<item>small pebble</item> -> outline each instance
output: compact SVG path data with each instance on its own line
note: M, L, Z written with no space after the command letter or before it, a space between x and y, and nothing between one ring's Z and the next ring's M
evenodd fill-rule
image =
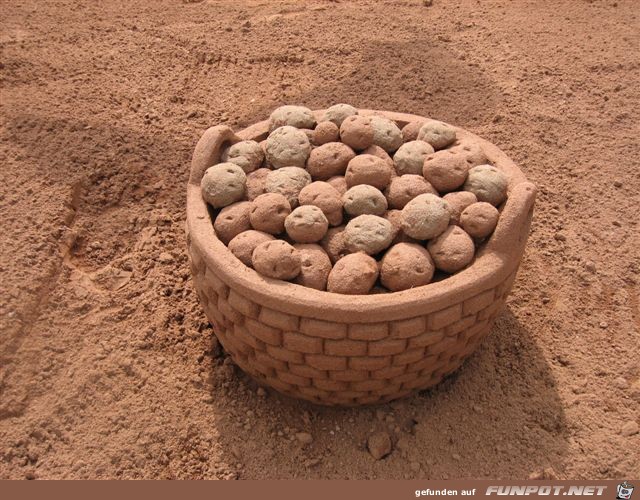
M367 443L367 447L369 452L375 460L379 460L385 457L391 453L392 449L392 442L390 437L388 433L384 432L378 432L373 434L368 438Z
M632 435L638 434L640 430L637 422L633 420L631 420L627 422L621 427L621 435L625 437L634 436Z

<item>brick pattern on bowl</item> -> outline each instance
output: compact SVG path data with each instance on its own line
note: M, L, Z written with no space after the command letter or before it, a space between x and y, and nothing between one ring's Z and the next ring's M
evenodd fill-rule
M386 402L435 385L459 367L489 331L502 306L515 278L516 270L495 287L428 315L380 323L340 323L288 314L256 303L227 286L205 260L188 236L192 272L198 296L220 342L238 366L258 381L288 395L321 404L350 406Z

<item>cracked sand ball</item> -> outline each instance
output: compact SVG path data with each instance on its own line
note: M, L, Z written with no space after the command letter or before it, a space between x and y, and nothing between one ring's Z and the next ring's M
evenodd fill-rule
M353 115L345 118L340 127L340 137L342 142L357 151L365 149L373 144L374 136L374 132L370 116Z
M291 126L283 126L274 130L268 137L266 141L266 159L273 167L277 169L285 167L304 167L311 152L311 144L305 132Z
M360 253L353 253L345 256L338 260L329 274L327 285L327 291L335 293L358 295L368 294L373 287L378 277L378 266L376 260L366 254Z
M396 172L399 176L407 174L422 175L425 158L434 153L433 147L427 142L414 140L403 144L396 152L393 158Z
M327 180L327 183L336 189L341 196L345 194L348 188L345 177L343 176L333 176Z
M449 224L450 218L450 210L447 202L438 196L431 194L423 194L418 196L405 205L402 211L402 229L410 237L420 240L432 239L442 233L446 229Z
M461 213L470 205L478 201L475 195L468 191L457 191L446 194L442 198L449 203L449 206L451 214L450 224L459 225L460 217Z
M283 232L285 219L291 212L291 206L287 199L284 195L277 193L266 193L257 197L252 203L250 214L250 222L253 229L275 235Z
M327 219L322 211L319 207L311 205L304 205L295 209L289 214L285 220L285 229L289 237L294 241L298 243L314 243L320 241L326 233L329 225Z
M475 247L472 239L461 227L452 225L447 228L442 234L428 243L427 248L434 262L437 269L449 273L454 273L461 270L471 263L474 257Z
M381 217L373 215L361 215L351 220L346 226L344 233L345 245L348 250L353 253L358 252L363 252L370 255L376 254L384 250L389 247L394 235L394 231L391 222Z
M473 167L489 163L488 159L481 147L477 143L470 140L466 140L451 147L450 150L463 155L472 168Z
M245 140L234 144L224 151L222 158L223 162L228 162L233 163L241 167L246 174L256 170L261 166L264 160L264 152L261 146L256 141L250 140Z
M376 156L384 160L392 169L392 177L395 173L395 166L392 158L384 149L379 146L375 145L371 145L360 152L361 156L366 154Z
M311 110L303 106L289 105L285 105L274 110L270 116L269 123L269 128L271 132L280 127L289 126L301 129L313 129L316 123L314 116Z
M384 192L390 208L397 209L402 209L410 201L420 194L430 193L436 195L438 194L431 184L420 175L407 174L392 179L390 184Z
M250 218L250 213L252 206L252 202L246 201L240 201L223 208L215 219L214 226L215 231L219 239L226 245L237 235L247 230L251 229Z
M277 279L286 280L291 280L300 274L301 264L299 252L291 245L285 241L281 240L263 242L254 249L252 256L253 267L258 272L264 276Z
M311 139L312 144L316 146L320 146L331 142L335 142L339 141L339 127L331 121L324 121L320 122L312 132Z
M352 216L357 216L367 214L382 216L387 209L387 200L381 191L372 186L365 184L360 184L349 189L342 197L342 201L345 212Z
M340 103L330 106L325 112L322 118L323 121L329 121L340 127L345 119L351 116L358 114L358 110L352 106L347 104Z
M336 226L341 224L343 219L343 207L340 193L332 186L328 182L315 181L303 188L299 194L298 199L300 206L309 205L313 205L321 209L331 226Z
M294 280L294 282L301 285L319 290L326 290L328 277L333 265L328 255L320 245L316 244L294 244L294 248L298 251L300 257L301 269L299 274Z
M422 119L407 123L402 129L402 133L404 142L408 142L417 140L420 129L428 120L426 119Z
M428 142L436 151L445 148L454 142L456 138L456 132L452 127L444 123L434 120L429 120L423 124L418 133L417 139L423 141Z
M201 181L201 190L203 198L206 202L215 208L221 208L240 200L244 197L246 186L246 175L242 168L233 163L220 163L207 169L204 174Z
M265 182L265 188L268 193L279 193L286 197L292 208L298 206L298 197L300 192L304 187L312 182L311 175L305 169L297 167L284 167L277 170L271 171L267 176Z
M314 149L311 152L306 166L309 173L315 180L326 180L334 176L344 176L348 163L356 156L354 151L348 146L339 142L330 142Z
M460 217L460 225L468 234L474 238L482 239L490 235L494 230L497 224L500 215L498 210L492 204L485 202L480 202L472 204L465 208Z
M390 248L385 254L381 261L380 270L380 276L382 284L391 291L399 291L425 285L431 282L435 270L435 266L429 253L422 245L411 243L399 243Z
M332 263L336 262L341 258L349 253L346 247L344 237L344 231L346 227L345 225L329 228L326 234L320 242L320 244L328 255Z
M361 184L368 184L381 190L385 188L389 185L392 175L393 170L391 166L379 157L371 155L363 154L355 157L348 164L345 175L346 182L349 187Z
M395 244L403 242L412 243L417 243L417 240L406 235L402 229L402 210L394 209L388 211L382 216L392 224L393 234L392 244Z
M247 174L246 185L246 196L249 201L252 201L260 195L266 193L266 187L265 187L267 175L272 171L267 168L260 168Z
M508 180L504 173L492 165L480 165L470 169L463 189L474 193L479 201L486 202L496 206L500 205L507 197Z
M423 177L438 191L442 193L450 192L462 186L467 178L470 166L464 155L449 150L440 151L426 157L423 168Z
M385 117L375 115L371 117L371 125L373 129L373 143L388 152L394 152L402 145L403 141L402 132L395 122Z
M276 239L273 235L260 231L250 229L236 235L229 243L227 248L242 262L249 267L252 267L252 255L254 250L258 245L267 241L272 241Z

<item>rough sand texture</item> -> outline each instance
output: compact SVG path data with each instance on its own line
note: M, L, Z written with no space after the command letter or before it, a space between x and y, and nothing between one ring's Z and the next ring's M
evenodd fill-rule
M640 205L638 125L640 64L633 51L640 43L637 4L633 0L556 2L553 7L537 1L436 2L428 9L419 1L197 2L163 1L2 2L1 46L0 215L3 224L0 258L0 478L431 478L482 477L615 478L638 475L640 435L624 436L640 418L639 296L640 250L637 210ZM395 109L451 122L489 139L511 156L540 188L529 246L509 302L490 336L459 372L432 391L379 408L343 410L318 408L263 392L225 362L192 289L185 251L184 224L185 189L191 151L204 128L221 122L239 128L267 117L273 107L290 102L320 109L338 101L369 109ZM391 433L394 450L378 462L366 450L367 437L380 430Z

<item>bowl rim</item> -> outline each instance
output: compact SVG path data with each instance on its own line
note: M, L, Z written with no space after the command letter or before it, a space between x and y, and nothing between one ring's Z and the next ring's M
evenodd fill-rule
M236 142L251 139L261 142L268 134L268 120L264 120L235 133L228 126L220 125L209 128L202 135L193 153L190 177L187 189L186 224L190 254L194 247L209 269L230 288L257 303L283 313L343 323L372 323L405 319L456 306L463 301L498 285L517 269L528 235L537 187L530 183L510 158L495 145L464 129L451 125L456 131L458 140L468 140L478 143L489 160L509 178L508 196L495 231L476 255L474 262L467 268L443 280L407 290L385 294L347 295L317 290L293 283L265 277L240 262L216 236L206 203L201 196L200 181L206 168L218 163L223 148ZM395 121L400 128L412 121L427 121L432 119L416 115L384 111L359 109L361 115L377 114ZM325 110L315 110L314 114L318 120Z

